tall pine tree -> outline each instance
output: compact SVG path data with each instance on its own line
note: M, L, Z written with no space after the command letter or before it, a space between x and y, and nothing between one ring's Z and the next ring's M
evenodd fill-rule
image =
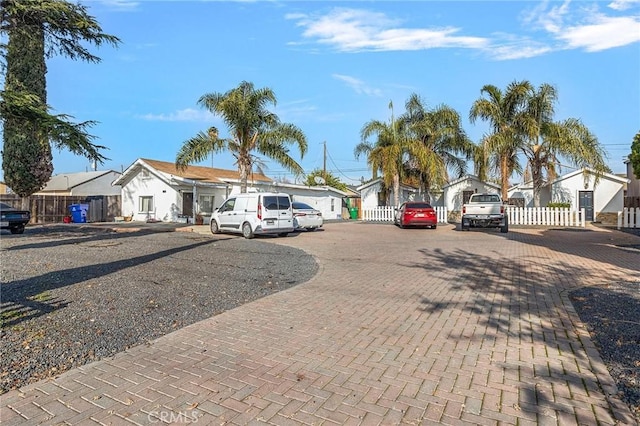
M51 177L53 171L51 145L69 150L74 153L102 163L106 159L100 152L104 147L92 143L94 137L85 130L95 122L72 123L67 115L51 115L47 102L46 79L46 58L58 54L91 62L100 62L99 58L91 54L81 43L88 42L98 46L106 42L116 46L120 40L115 36L104 34L95 19L88 14L84 6L60 0L1 0L0 5L0 32L9 42L0 46L4 62L5 82L0 101L0 112L3 124L3 167L5 183L18 195L25 197L41 189Z

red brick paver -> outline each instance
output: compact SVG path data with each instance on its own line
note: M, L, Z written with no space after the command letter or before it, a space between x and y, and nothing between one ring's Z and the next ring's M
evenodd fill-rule
M618 399L614 383L566 295L571 288L631 279L640 272L639 252L615 248L615 243L638 243L638 237L612 231L593 229L579 231L514 229L506 235L490 231L459 232L446 225L434 230L403 230L390 225L347 223L328 224L323 231L267 241L301 248L315 256L321 266L317 275L309 282L192 325L142 346L1 396L1 424L210 424L339 425L452 424L487 425L510 424L591 425L636 424L626 406Z

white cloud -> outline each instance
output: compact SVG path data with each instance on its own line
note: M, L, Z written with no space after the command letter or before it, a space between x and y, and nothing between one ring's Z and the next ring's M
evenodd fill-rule
M140 1L120 0L101 0L101 3L113 10L124 11L128 11L136 9L140 5Z
M640 17L631 15L627 16L611 16L601 13L596 4L572 10L570 6L571 0L565 0L562 4L549 7L549 2L541 2L524 17L523 22L530 25L535 29L541 29L549 33L558 43L553 46L554 50L567 49L583 49L589 52L594 52L627 45L640 41ZM640 0L616 0L608 6L617 11L629 9L636 4L640 4Z
M149 113L138 117L148 121L184 122L210 122L214 119L214 115L207 111L196 110L191 108L185 109L166 114L155 114Z
M628 45L640 41L640 16L627 13L625 17L619 12L640 5L640 0L615 0L608 5L617 16L606 15L600 12L597 4L580 4L574 7L571 0L565 0L561 2L543 1L535 4L533 8L524 12L521 17L524 28L528 31L528 35L501 34L495 33L490 37L461 35L462 29L451 26L424 28L403 28L402 23L382 13L358 9L336 8L323 15L289 14L286 18L295 21L297 26L301 28L303 38L342 52L381 51L410 51L440 48L463 48L476 50L495 60L509 60L535 57L555 51L570 49L581 49L592 52ZM362 82L345 80L350 86L360 93L365 93L366 87Z
M615 0L607 6L611 8L612 9L620 11L623 11L635 6L635 5L640 4L640 0Z
M333 74L332 77L343 82L357 93L377 97L382 96L382 90L370 87L364 82L360 80L350 76L343 75L337 74Z
M583 48L587 51L594 52L627 45L640 41L640 19L632 17L608 17L600 15L590 24L574 26L569 26L560 33L556 35L558 39L565 41L568 48Z
M297 20L297 25L304 28L303 37L310 39L316 39L318 43L331 46L337 50L346 52L373 51L419 50L446 47L473 48L482 48L488 44L488 40L479 37L463 36L455 35L461 30L453 27L422 29L400 28L400 22L389 18L382 13L353 9L337 8L323 16L311 16L299 14L288 15L287 19Z

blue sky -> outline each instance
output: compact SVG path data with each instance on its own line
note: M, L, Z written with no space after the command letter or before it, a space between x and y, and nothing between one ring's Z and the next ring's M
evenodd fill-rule
M49 102L55 112L73 115L76 121L93 120L100 122L89 131L99 138L95 141L110 148L104 154L111 159L97 169L122 171L140 157L173 162L183 141L215 125L224 138L230 134L222 121L196 105L199 97L207 93L228 91L244 80L274 90L278 100L275 111L283 122L294 123L306 133L309 150L302 160L294 150L293 154L307 173L323 166L323 143L327 148L327 168L347 184L358 184L360 177L371 178L365 159L356 160L353 154L363 124L372 119L389 120L391 100L396 115L404 111L404 103L412 93L418 93L429 108L443 103L459 111L466 133L476 143L489 128L483 122L469 123L469 109L485 83L504 88L513 80L527 80L537 86L544 83L555 84L559 94L555 119L578 118L592 130L608 153L610 168L616 173L625 172L623 158L629 154L632 139L640 129L640 0L527 2L521 1L162 1L93 1L84 3L106 32L122 39L120 47L90 48L103 62L89 65L60 57L49 59L47 77ZM91 167L87 160L63 151L54 151L54 174L84 171ZM220 153L202 164L235 170L232 156ZM295 179L280 166L267 161L265 173L274 178Z

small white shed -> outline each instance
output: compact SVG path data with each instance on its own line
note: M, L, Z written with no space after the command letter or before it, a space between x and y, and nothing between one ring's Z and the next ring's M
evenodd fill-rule
M466 175L443 186L443 194L444 206L446 206L448 211L459 214L462 208L462 205L469 200L470 196L475 193L500 193L501 191L500 186L495 184L482 181L476 176L472 175Z
M342 213L342 208L343 200L350 195L346 193L330 186L309 186L293 184L275 183L269 189L269 191L288 193L293 201L297 201L305 203L318 210L322 213L323 218L328 220L335 219L339 219L343 218Z
M569 202L572 209L578 209L585 208L585 220L590 221L612 222L611 217L616 217L618 211L622 211L624 204L624 186L630 180L608 173L601 174L596 181L596 172L590 169L582 169L559 177L549 183L550 201L555 202Z
M378 178L362 185L355 189L359 191L361 199L361 209L374 209L380 206L392 206L394 202L394 197L393 188L389 188L387 192L383 191L383 178ZM412 186L401 184L400 186L399 203L401 204L406 201L413 201L416 197L418 189Z

